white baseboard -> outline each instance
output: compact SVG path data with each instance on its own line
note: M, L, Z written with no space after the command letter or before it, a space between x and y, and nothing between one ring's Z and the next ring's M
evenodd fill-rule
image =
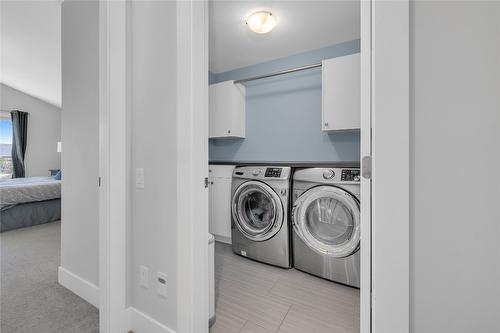
M217 242L225 243L228 244L232 244L232 242L231 237L222 236L220 235L215 235L214 233L214 237Z
M98 308L99 306L99 288L95 285L66 269L60 266L59 265L58 272L58 283L71 291L91 304Z
M127 311L127 316L130 322L131 330L135 333L176 333L175 331L154 319L145 314L133 307L129 307L126 311Z

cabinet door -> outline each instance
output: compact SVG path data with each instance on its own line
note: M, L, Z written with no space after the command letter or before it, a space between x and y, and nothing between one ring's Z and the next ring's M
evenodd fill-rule
M211 220L211 232L215 235L218 240L229 241L231 237L231 212L230 208L231 204L231 179L225 178L212 178L210 183L211 189L210 193L211 197L211 206L212 208L210 216Z
M360 54L356 54L329 59L323 61L322 72L322 131L360 129Z
M240 84L234 84L234 81L226 81L214 84L209 86L209 138L233 137L244 138L245 134L245 87Z
M209 178L209 199L208 197L209 203L208 205L209 209L209 233L214 234L215 227L214 224L215 221L214 216L214 203L213 196L214 198L213 191L213 187L214 187L212 178Z
M226 136L227 127L231 120L226 118L228 117L225 115L224 98L224 85L218 84L214 84L209 86L209 138L217 137L221 137Z

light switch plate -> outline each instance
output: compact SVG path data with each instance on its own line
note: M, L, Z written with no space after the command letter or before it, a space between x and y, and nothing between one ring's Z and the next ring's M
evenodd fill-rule
M136 184L136 188L141 189L143 189L145 186L145 181L144 168L136 168L136 180L135 178Z
M142 266L139 267L140 271L140 283L141 287L148 289L149 287L149 271L148 267L140 265Z
M158 271L157 278L157 293L161 296L165 298L167 297L167 276L165 273L159 272Z

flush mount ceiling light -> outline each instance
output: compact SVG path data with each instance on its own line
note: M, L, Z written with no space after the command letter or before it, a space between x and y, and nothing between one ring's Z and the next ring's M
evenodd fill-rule
M275 28L276 24L276 20L272 13L268 11L258 11L253 13L247 18L246 23L250 30L256 33L260 34L264 34L269 32Z

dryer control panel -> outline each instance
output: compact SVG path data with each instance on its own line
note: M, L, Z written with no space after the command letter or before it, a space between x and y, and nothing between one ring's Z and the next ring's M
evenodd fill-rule
M267 168L265 173L265 177L268 177L277 178L281 177L282 168Z
M341 181L360 181L360 170L358 169L343 169L341 175Z

